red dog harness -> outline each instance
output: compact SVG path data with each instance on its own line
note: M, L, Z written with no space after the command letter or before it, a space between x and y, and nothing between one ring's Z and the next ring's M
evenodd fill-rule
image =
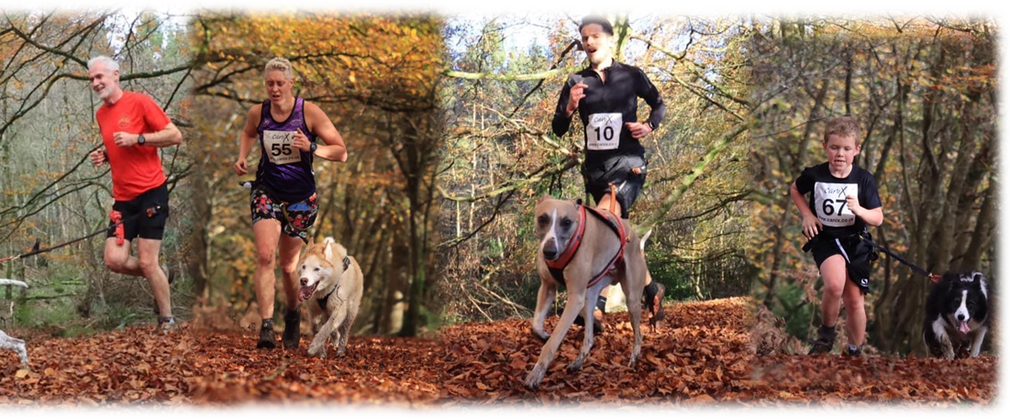
M561 286L565 286L564 271L580 247L585 230L586 220L586 210L589 209L590 213L601 220L617 234L620 241L619 250L601 272L592 277L587 285L587 289L593 287L607 275L616 270L619 264L623 263L623 254L628 241L622 221L614 214L579 204L579 217L575 233L568 243L565 249L559 256L552 260L544 260L555 281Z

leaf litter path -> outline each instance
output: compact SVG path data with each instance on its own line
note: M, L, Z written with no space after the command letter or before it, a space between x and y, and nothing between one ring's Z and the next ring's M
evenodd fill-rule
M577 415L730 415L751 414L754 409L800 411L812 415L939 415L964 414L987 415L999 412L992 400L1006 397L1006 360L996 356L951 361L932 359L869 356L855 361L841 356L776 355L756 358L750 335L755 312L750 299L737 298L702 302L676 304L667 310L667 318L655 332L644 326L641 356L634 370L626 366L633 338L627 314L607 314L606 332L600 334L581 372L569 376L564 367L577 356L582 343L582 327L572 327L537 392L526 390L521 384L539 354L541 343L530 336L528 320L450 326L441 335L451 346L443 358L449 378L441 407L444 414ZM547 319L548 332L558 317Z
M413 338L351 337L346 356L321 358L307 356L309 337L304 336L298 351L256 349L252 333L192 331L187 324L168 339L151 334L152 325L75 338L48 338L39 333L25 333L32 371L20 371L15 353L0 350L0 413L59 415L110 414L235 415L335 414L432 416L449 414L660 415L694 414L719 415L753 414L754 409L799 411L811 415L992 415L1006 402L1006 360L995 355L956 361L870 356L854 360L837 356L774 355L756 358L750 336L754 313L749 299L727 299L714 301L674 304L656 332L644 327L641 359L633 371L626 366L632 336L626 314L610 314L582 371L571 376L564 371L582 344L581 327L572 327L538 392L528 391L521 384L539 352L541 343L530 336L528 320L453 325L443 330L441 341ZM546 325L551 328L558 317L549 318Z
M72 339L46 338L41 334L23 337L27 343L31 370L21 370L19 361L13 352L3 350L0 354L0 405L70 404L87 406L109 403L183 403L190 399L184 394L188 389L187 379L197 374L187 361L194 343L191 337L183 334L166 339L153 335L153 325L146 328L132 328Z
M445 379L438 368L436 356L441 346L437 341L419 338L377 337L352 337L348 340L346 355L335 358L335 347L329 345L326 358L312 357L306 353L311 338L303 335L298 350L286 351L279 347L272 350L258 349L251 334L223 333L197 333L199 341L194 362L197 369L208 375L197 380L193 390L197 413L220 415L273 415L284 414L313 415L429 415L438 411L435 401L438 395L439 383Z
M437 355L442 345L431 339L387 337L350 337L345 356L336 359L332 345L326 359L306 355L309 337L303 336L299 349L293 351L256 349L256 338L251 333L195 331L185 324L167 338L153 334L153 326L134 327L85 337L65 338L47 338L39 333L26 332L31 371L21 371L16 355L12 351L0 350L0 413L44 415L138 415L276 415L280 414L383 415L432 415L440 411L435 403L444 376L439 369Z

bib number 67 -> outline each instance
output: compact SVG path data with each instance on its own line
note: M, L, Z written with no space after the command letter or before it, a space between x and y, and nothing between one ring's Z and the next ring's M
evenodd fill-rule
M822 204L822 212L824 215L829 216L836 214L836 209L838 214L842 214L845 209L847 203L845 199L825 199ZM839 204L837 207L831 205L833 202Z

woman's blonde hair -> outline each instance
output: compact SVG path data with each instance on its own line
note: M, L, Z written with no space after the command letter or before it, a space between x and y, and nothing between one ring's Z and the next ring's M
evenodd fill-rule
M286 59L277 57L270 60L265 66L263 74L264 78L271 71L280 71L284 74L286 78L293 79L293 68L291 63Z

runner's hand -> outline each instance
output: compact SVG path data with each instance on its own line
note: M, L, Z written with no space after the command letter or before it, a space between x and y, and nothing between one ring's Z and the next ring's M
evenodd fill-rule
M248 170L247 165L248 167L247 159L243 157L238 160L233 166L233 169L237 175L243 175L248 174Z
M569 117L578 109L580 100L585 97L584 89L589 87L584 82L580 82L570 88L570 96L568 104L566 106L566 112Z
M824 228L815 215L811 214L811 215L803 217L802 226L803 224L803 232L807 239L811 239Z
M311 144L305 134L301 132L300 127L292 137L293 141L292 146L304 152L309 152Z
M117 146L123 147L127 147L132 146L137 144L139 136L138 134L134 134L123 132L115 132L113 136L114 141Z
M90 161L96 167L102 164L107 162L107 158L104 150L95 150L89 154Z
M860 205L858 201L858 197L850 195L847 195L845 199L846 199L846 205L849 209L852 214L858 216L864 209Z
M644 123L632 122L625 123L625 124L631 133L632 137L636 139L640 139L643 138L653 131L648 124Z

